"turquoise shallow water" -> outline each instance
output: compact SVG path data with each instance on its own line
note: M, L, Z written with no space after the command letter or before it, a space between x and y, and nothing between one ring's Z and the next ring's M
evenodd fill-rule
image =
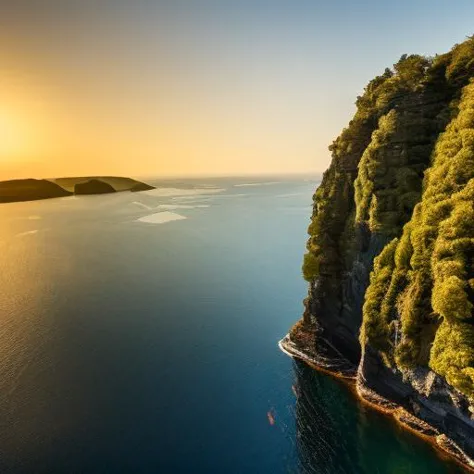
M388 418L360 405L344 385L292 361L278 350L277 342L300 316L307 286L299 275L315 181L301 178L240 179L155 182L163 188L160 192L60 199L0 206L0 257L0 473L329 473L422 473L457 473L457 467L441 459L431 447L402 430ZM164 220L162 211L187 218L161 224L148 223Z

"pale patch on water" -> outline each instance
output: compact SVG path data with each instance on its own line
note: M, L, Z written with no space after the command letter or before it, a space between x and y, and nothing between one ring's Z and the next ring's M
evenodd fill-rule
M171 204L163 204L157 206L157 209L173 210L180 209L186 209L205 208L209 208L210 206L211 205L201 204L191 205Z
M141 192L144 194L152 196L161 197L186 196L196 196L206 194L211 194L220 193L226 190L222 188L200 188L190 189L168 188L157 188L157 189Z
M154 224L161 224L173 221L182 220L186 219L186 217L172 212L165 211L163 212L156 213L146 216L137 219L138 222Z
M234 194L229 194L219 195L214 198L226 199L229 199L245 197L251 196L251 194L243 193L236 193Z
M170 198L174 201L182 201L187 203L191 202L192 203L197 202L201 203L202 202L209 202L214 201L219 199L222 200L226 199L229 200L236 198L251 196L252 194L236 193L234 194L217 194L211 197L201 196L180 196Z
M144 209L149 210L153 210L153 208L143 203L138 201L135 201L131 204L133 204Z
M246 187L259 186L263 186L281 184L281 182L279 181L275 181L273 182L263 182L251 183L247 183L235 184L234 187Z
M12 217L12 219L17 220L41 220L42 218L41 216L37 215L31 215L29 216L24 216Z
M205 195L199 195L195 196L193 195L191 196L181 196L171 197L172 201L176 201L193 202L208 202L216 198L217 197L222 197L222 195L218 195L210 197L206 197Z
M219 189L219 187L213 184L210 184L200 183L199 186L200 189Z
M37 234L40 231L37 229L35 230L26 231L18 234L17 233L17 237L22 237L24 236Z
M298 193L288 193L274 196L276 197L274 198L288 198L300 196L305 195L305 193L301 193L302 192Z
M211 206L207 204L161 204L154 207L149 206L141 202L136 201L131 203L143 209L150 211L157 210L169 210L184 209L207 208Z

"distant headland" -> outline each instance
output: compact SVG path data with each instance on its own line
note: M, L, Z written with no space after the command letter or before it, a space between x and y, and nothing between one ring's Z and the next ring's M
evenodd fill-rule
M19 179L4 181L0 181L0 203L7 203L47 199L77 195L85 195L106 194L126 191L137 192L155 189L154 187L143 182L126 177L99 176L91 176L89 177L67 177L52 179Z

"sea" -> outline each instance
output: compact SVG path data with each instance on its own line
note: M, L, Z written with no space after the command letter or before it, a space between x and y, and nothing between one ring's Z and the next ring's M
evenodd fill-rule
M445 474L463 472L424 441L399 427L392 419L360 403L348 386L289 358L278 349L278 342L301 316L307 289L301 268L314 191L320 180L311 176L260 177L147 180L158 189L145 192L64 198L0 205L0 474L124 473L195 474L268 474L291 473L340 474Z

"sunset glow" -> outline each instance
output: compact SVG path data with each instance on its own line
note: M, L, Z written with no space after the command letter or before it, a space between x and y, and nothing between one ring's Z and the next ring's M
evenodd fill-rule
M424 9L421 23L416 15L407 17L397 3L385 5L383 15L402 28L415 19L417 35L399 35L399 28L387 29L383 22L366 23L365 13L346 1L331 3L302 1L296 9L292 2L197 2L184 1L170 2L79 2L46 0L40 3L6 2L0 7L0 178L12 177L90 174L130 174L134 176L265 174L323 172L331 159L327 147L347 123L354 110L354 99L370 78L382 71L407 50L426 54L446 50L470 29L468 10L474 12L474 6L467 2L455 23L455 31L447 29L443 14L432 8ZM357 35L370 27L371 36ZM433 38L432 31L442 31ZM376 35L380 42L370 40Z
M27 132L17 118L6 112L0 111L0 160L5 162L18 160L20 158L25 156L28 152L28 144L27 146L28 139Z

